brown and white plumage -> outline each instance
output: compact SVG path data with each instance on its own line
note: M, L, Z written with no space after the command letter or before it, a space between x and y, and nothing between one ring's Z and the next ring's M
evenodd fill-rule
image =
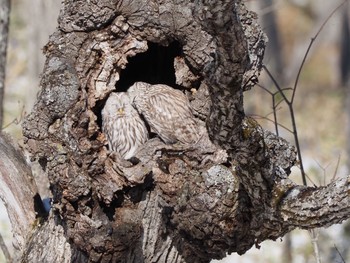
M152 85L144 82L137 82L127 90L127 91L135 107L139 113L143 115L150 127L152 132L157 133L160 138L166 143L175 143L179 142L186 145L196 144L200 138L200 130L190 108L190 104L186 96L180 91L163 84Z
M132 105L128 95L124 92L119 92L110 94L102 111L102 129L107 137L110 150L118 152L125 159L129 159L135 155L139 147L148 140L148 132L145 124L136 110Z

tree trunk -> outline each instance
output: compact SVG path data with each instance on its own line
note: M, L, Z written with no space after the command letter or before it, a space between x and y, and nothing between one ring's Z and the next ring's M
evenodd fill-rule
M347 160L346 164L349 172L350 170L350 143L349 139L350 133L350 78L350 47L349 49L350 41L350 16L349 18L350 7L348 2L346 2L345 7L342 11L341 19L342 23L341 31L339 35L340 37L340 53L339 59L340 79L342 87L345 89L345 99L344 101L347 120L346 130L348 139L346 147L347 153Z
M53 198L51 215L34 228L25 244L22 259L25 262L77 262L208 262L214 258L219 259L232 252L243 253L267 239L275 239L298 227L307 229L339 223L350 216L349 196L349 177L341 178L327 186L318 188L298 186L287 178L296 160L295 149L284 140L263 129L252 119L246 118L243 109L243 92L251 88L257 81L265 46L265 37L256 21L256 15L246 10L243 1L205 1L193 3L186 1L81 1L65 0L60 14L59 26L44 49L47 58L41 81L41 90L36 105L22 126L26 145L33 159L37 159L49 177ZM228 157L219 161L212 153L197 149L177 149L175 145L166 145L155 137L144 144L137 156L138 163L122 160L108 150L105 136L101 130L101 111L110 91L124 91L136 81L166 84L184 91L189 96L196 119L205 121L211 141L219 148L226 152Z
M25 246L25 242L26 234L34 222L36 214L39 210L36 204L37 203L41 204L30 168L27 164L19 148L14 146L15 145L7 135L0 133L0 197L8 211L9 218L12 224L14 239L14 244L17 249L23 250Z
M275 9L276 1L270 0L262 0L258 2L261 9L269 9L261 17L261 22L264 30L268 38L267 46L265 52L265 57L264 62L267 66L280 85L284 87L285 79L284 73L285 69L283 58L283 47L281 44L279 31ZM274 85L271 80L267 80L267 87Z
M9 25L10 7L10 0L0 0L0 130L1 130L3 123L3 105L4 95L5 83L6 63L7 46L8 38Z
M41 47L47 43L50 34L52 34L56 27L57 23L57 18L61 4L60 1L33 0L31 1L21 1L21 14L25 23L27 24L26 38L29 39L28 44L28 48L32 58L28 62L28 72L29 76L33 82L37 85L38 81L38 77L42 71L42 67L44 63L44 57L42 56L42 52L38 52Z

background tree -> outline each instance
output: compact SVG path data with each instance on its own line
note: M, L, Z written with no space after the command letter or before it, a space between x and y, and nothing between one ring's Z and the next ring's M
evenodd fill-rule
M45 48L47 59L41 83L42 89L32 113L27 117L23 127L27 147L42 166L49 178L54 199L51 216L37 225L20 247L24 251L23 260L30 262L138 262L142 261L171 262L206 262L213 258L221 258L228 252L242 253L267 239L275 239L297 227L308 229L337 223L349 217L348 194L349 177L341 178L321 188L298 186L287 177L295 161L295 150L286 141L264 130L253 120L245 117L243 109L243 93L255 84L261 65L265 43L265 37L256 22L256 16L247 10L239 1L211 3L187 3L130 1L65 1L59 17L59 28L51 37ZM138 156L139 163L133 165L117 159L107 151L105 138L101 131L101 111L109 93L114 90L123 91L134 82L140 80L152 83L162 83L186 90L191 88L197 91L187 92L197 117L206 122L211 140L226 151L229 159L221 163L210 162L203 166L200 161L212 154L196 151L180 153L155 138L147 143ZM15 213L24 213L23 208Z
M341 85L344 87L346 96L345 107L347 115L347 120L350 124L350 84L349 80L350 66L350 58L349 60L350 52L350 47L349 49L350 41L349 15L349 6L348 1L342 11L342 24L340 38L340 45L341 47L339 56L340 72ZM347 150L348 154L347 165L350 169L350 144L348 140L347 145ZM349 125L347 125L347 134L349 139L350 132Z
M285 66L283 52L283 47L281 44L280 35L277 22L276 13L275 11L278 7L276 1L270 0L262 0L264 1L259 1L259 5L263 13L260 17L263 30L268 38L268 45L266 46L264 60L264 64L268 65L269 69L277 79L280 85L284 86L285 80ZM272 80L267 86L273 85Z
M0 3L0 129L2 128L3 122L4 111L3 107L4 95L5 85L6 63L7 46L8 40L9 23L10 9L10 0L1 0ZM4 241L2 236L0 232L0 246L6 258L10 259L10 255L8 250L4 242Z
M6 62L7 47L8 37L9 26L10 4L10 0L1 0L0 3L0 128L2 127L3 121L3 104L4 94L5 84Z

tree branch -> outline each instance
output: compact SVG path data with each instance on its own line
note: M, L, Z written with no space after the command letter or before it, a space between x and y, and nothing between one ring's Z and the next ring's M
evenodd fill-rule
M24 244L24 240L27 232L34 221L36 216L34 206L35 201L34 198L37 194L37 190L35 182L32 176L30 167L27 164L21 152L15 147L13 142L4 134L0 134L0 197L3 201L6 207L12 226L17 248L22 249Z
M350 176L340 178L323 187L313 188L315 187L294 186L288 191L282 202L279 210L284 221L289 225L305 229L311 229L319 227L327 227L333 224L341 223L343 221L349 218L350 210L350 202L349 197L350 191L349 187L350 183Z

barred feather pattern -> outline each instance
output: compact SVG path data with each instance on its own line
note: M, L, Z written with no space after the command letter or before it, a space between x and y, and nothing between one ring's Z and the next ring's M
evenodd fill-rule
M189 102L185 94L180 91L166 85L161 84L153 85L142 82L137 82L127 90L127 91L136 109L144 118L149 125L152 132L156 133L165 143L171 144L179 142L186 145L191 145L197 143L200 138L200 130L191 110Z
M120 153L121 157L125 159L129 159L135 155L140 146L144 144L148 139L148 131L145 124L136 110L132 105L128 95L124 92L119 92L117 93L111 93L102 111L102 131L106 136L108 141L109 149Z

